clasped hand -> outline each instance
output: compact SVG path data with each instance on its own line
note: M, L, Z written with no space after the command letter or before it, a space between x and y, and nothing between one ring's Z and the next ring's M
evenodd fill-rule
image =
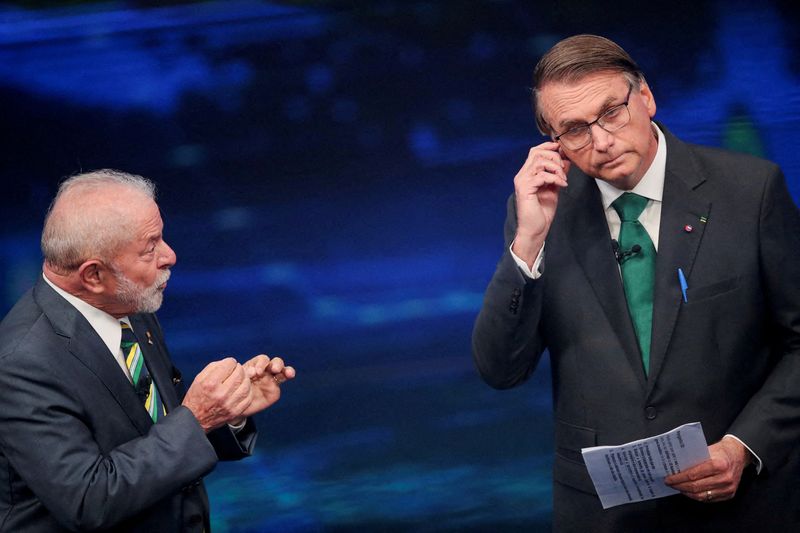
M210 363L197 376L187 392L182 404L190 410L206 432L227 424L238 425L247 417L263 410L277 402L281 395L280 384L294 378L296 373L293 367L285 365L282 359L277 357L271 359L262 353L241 365L232 357Z

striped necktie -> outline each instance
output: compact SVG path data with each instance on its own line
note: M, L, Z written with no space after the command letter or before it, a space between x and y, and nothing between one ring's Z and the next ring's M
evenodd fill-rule
M629 310L640 348L645 376L649 373L651 335L652 325L654 280L655 275L656 251L647 231L638 220L649 199L633 193L625 193L612 203L612 207L616 210L621 220L619 244L623 252L628 253L638 246L638 251L626 256L620 263L624 290Z
M154 423L162 416L166 416L166 411L157 389L147 369L141 349L133 331L127 323L120 321L122 331L121 348L132 379L133 386L142 401L150 417Z

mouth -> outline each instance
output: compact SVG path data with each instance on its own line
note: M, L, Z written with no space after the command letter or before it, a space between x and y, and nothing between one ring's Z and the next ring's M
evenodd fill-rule
M171 273L168 269L162 276L162 280L158 280L162 282L156 286L159 291L164 291L167 285L168 280L171 276Z
M625 154L621 153L615 157L599 164L600 167L612 167L617 165L621 163Z

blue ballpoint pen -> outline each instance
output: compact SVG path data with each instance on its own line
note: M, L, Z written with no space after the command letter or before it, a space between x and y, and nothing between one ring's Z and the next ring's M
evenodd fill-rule
M681 268L678 268L677 271L678 276L682 294L684 302L688 303L687 295L688 285L684 274Z

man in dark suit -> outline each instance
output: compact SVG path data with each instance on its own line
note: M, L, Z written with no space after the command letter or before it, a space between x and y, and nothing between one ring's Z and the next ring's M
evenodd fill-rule
M168 354L159 323L153 314L159 307L176 255L162 238L163 225L151 182L138 176L105 170L71 177L62 184L47 216L41 242L44 255L43 275L33 289L23 296L0 325L0 532L47 532L73 530L106 530L118 532L210 531L208 501L202 480L220 460L240 459L252 453L256 434L250 417L279 400L281 384L296 373L280 359L259 355L241 365L231 358L211 363L200 372L187 391Z
M534 147L515 179L505 228L506 250L489 285L473 333L473 357L483 378L496 389L517 386L533 372L544 349L550 350L555 420L554 528L559 531L790 531L800 527L800 270L800 216L776 165L756 158L683 143L651 120L657 111L654 97L637 65L623 49L601 36L580 35L561 41L542 57L534 72L534 106L539 130L553 140ZM661 433L694 420L702 423L711 459L665 480L682 494L603 510L580 454L583 447L620 444Z

